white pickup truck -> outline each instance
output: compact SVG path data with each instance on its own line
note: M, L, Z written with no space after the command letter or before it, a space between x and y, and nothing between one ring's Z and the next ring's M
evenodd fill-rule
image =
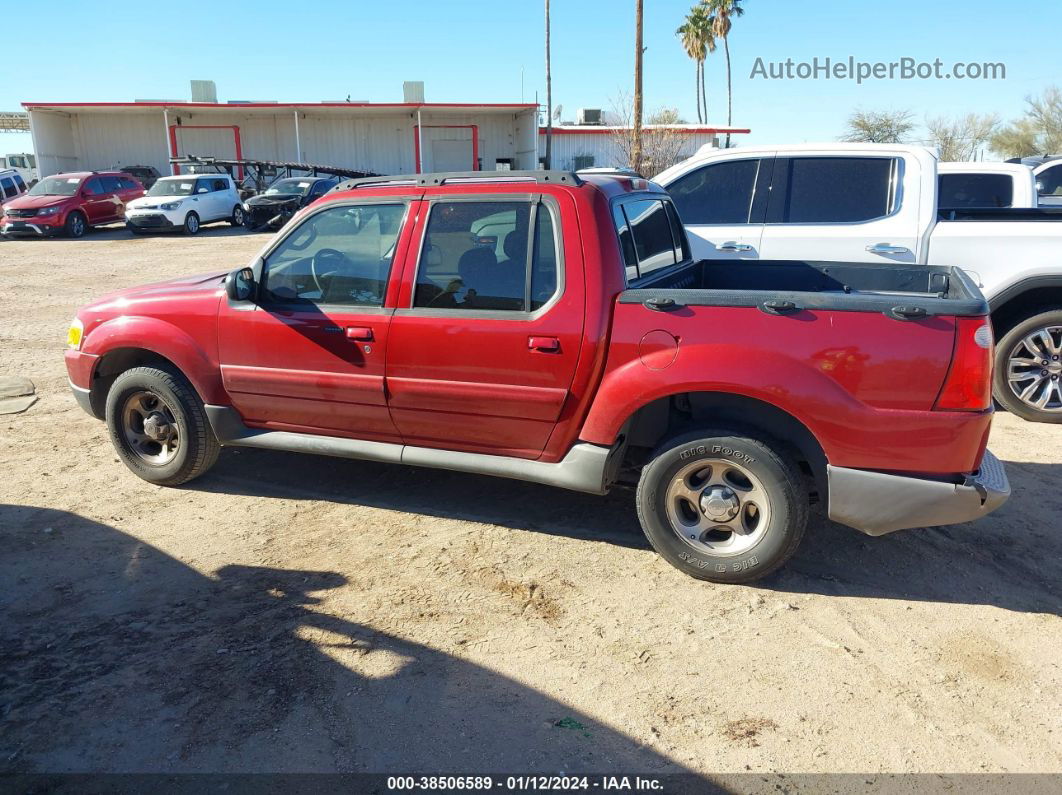
M938 160L931 150L915 146L833 143L703 150L654 178L673 195L697 259L846 261L960 266L969 273L989 300L997 343L994 394L999 403L1015 414L1034 421L1062 423L1062 208L938 207Z

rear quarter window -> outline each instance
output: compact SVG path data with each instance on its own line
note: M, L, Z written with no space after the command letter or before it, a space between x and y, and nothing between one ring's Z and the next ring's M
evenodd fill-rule
M938 181L938 207L942 209L969 208L999 208L1013 206L1013 180L1009 174L975 173L940 174Z
M626 200L613 205L613 217L624 261L627 283L690 259L689 249L676 211L672 203L664 198L648 198Z

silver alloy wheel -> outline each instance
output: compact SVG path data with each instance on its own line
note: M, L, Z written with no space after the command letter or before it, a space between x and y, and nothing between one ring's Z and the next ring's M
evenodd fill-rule
M1040 411L1053 412L1062 412L1062 326L1048 326L1036 330L1022 338L1009 353L1007 364L1007 377L1009 389L1024 403Z
M686 544L703 553L726 556L742 554L757 544L766 532L771 520L771 501L760 480L746 468L727 459L702 459L686 465L676 473L666 492L666 510L672 529Z
M157 466L168 464L178 453L181 442L178 426L173 410L157 395L151 391L143 390L134 393L126 399L121 414L121 429L125 440L131 450L146 463Z
M199 219L194 213L188 215L186 218L186 227L190 233L195 234L199 228Z
M233 219L234 225L243 226L245 222L245 216L243 208L239 206L234 209Z

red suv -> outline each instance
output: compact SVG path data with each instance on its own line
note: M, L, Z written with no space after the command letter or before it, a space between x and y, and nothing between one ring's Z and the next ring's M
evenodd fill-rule
M43 236L61 233L74 238L80 238L89 227L123 220L126 203L145 194L142 184L126 173L115 171L98 172L75 172L45 177L25 194L5 204L0 222L0 233L7 235L30 235Z

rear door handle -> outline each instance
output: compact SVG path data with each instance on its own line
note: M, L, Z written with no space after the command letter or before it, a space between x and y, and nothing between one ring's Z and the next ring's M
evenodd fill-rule
M753 250L753 246L749 244L738 243L735 241L728 241L717 246L717 251L740 252L747 252Z
M360 342L368 342L374 340L374 335L371 327L352 327L345 328L345 336L350 340Z
M908 248L900 246L894 246L887 243L878 243L876 244L868 245L865 250L868 252L878 254L904 255L912 253Z
M531 336L528 340L528 346L530 350L542 352L559 352L560 348L560 339L552 337Z

